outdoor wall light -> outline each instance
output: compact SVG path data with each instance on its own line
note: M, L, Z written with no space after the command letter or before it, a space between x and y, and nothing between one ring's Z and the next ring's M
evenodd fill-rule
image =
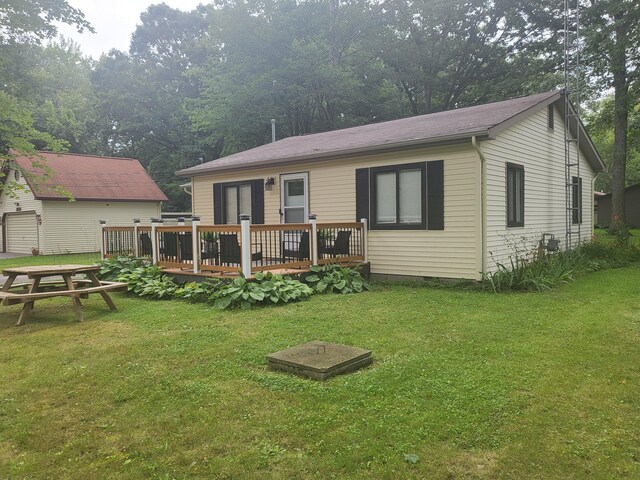
M275 178L273 177L268 177L265 183L265 189L268 191L272 190L273 187L275 183Z

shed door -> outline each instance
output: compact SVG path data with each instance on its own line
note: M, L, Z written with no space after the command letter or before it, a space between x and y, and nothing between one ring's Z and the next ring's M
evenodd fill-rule
M38 234L38 228L36 216L35 212L27 212L23 213L15 213L7 215L6 220L6 237L7 243L5 251L11 253L22 253L31 254L34 247L39 249Z

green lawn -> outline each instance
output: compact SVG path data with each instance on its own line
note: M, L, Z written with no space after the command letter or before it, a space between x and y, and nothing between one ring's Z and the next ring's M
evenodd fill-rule
M21 266L41 265L64 264L91 264L95 263L101 259L101 253L85 253L83 254L61 254L32 256L18 257L0 260L0 269Z
M360 295L316 296L299 304L248 311L221 312L203 305L142 300L114 294L119 312L109 312L99 296L84 302L86 322L76 323L67 298L40 302L26 327L13 327L20 307L3 307L0 319L0 478L149 479L235 478L240 479L388 479L411 478L448 479L583 479L640 478L640 266L594 273L551 293L540 294L503 294L385 285ZM320 383L266 370L265 354L315 338L373 349L375 365L359 372Z

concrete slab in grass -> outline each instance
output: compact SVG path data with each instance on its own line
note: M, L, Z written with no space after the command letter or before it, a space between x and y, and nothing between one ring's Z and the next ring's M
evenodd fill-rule
M319 341L313 341L308 343L300 345L267 355L267 359L269 368L288 372L318 380L325 380L335 375L352 372L371 364L373 360L371 351L356 347Z

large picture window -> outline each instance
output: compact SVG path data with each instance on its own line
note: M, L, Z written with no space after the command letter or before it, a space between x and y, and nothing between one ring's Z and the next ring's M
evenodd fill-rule
M426 163L419 163L375 168L371 168L372 228L385 229L426 229Z
M524 166L507 163L506 172L506 194L507 216L507 227L520 227L524 226L524 204L525 200L524 191Z

